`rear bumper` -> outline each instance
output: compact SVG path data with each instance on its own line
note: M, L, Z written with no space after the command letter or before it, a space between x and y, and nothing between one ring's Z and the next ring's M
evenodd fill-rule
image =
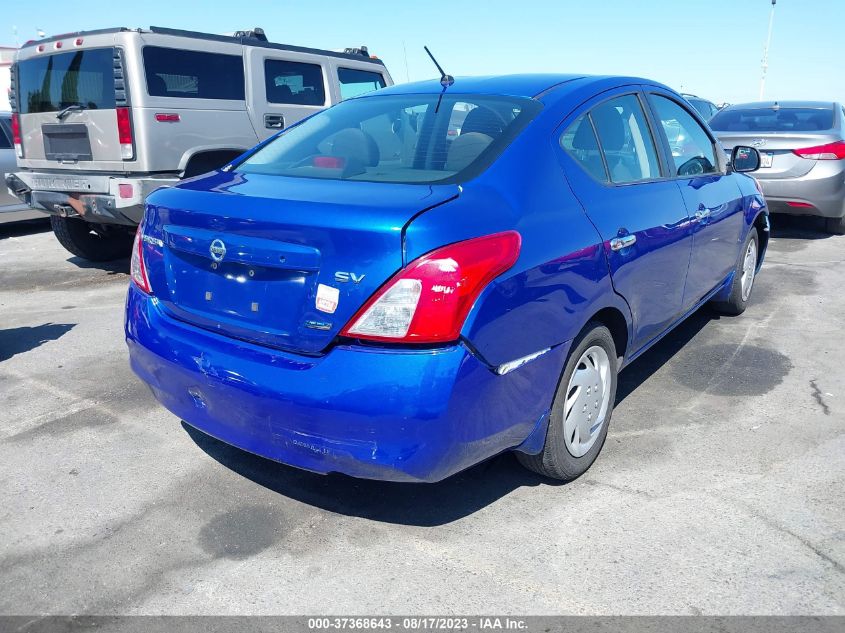
M789 179L772 179L758 178L771 213L798 215L809 215L834 218L845 216L845 161L821 161L807 174L799 178Z
M21 171L6 175L6 185L9 191L25 204L48 213L66 216L79 216L88 221L105 224L137 225L143 216L145 199L150 193L164 186L171 186L179 182L177 177L171 176L126 177L118 175L95 173L69 173Z
M521 445L535 430L544 434L544 423L566 352L566 344L501 377L460 344L433 350L392 350L340 345L321 357L308 357L241 342L179 322L163 313L156 301L131 286L127 298L126 336L132 368L165 407L194 427L225 442L261 456L318 473L338 472L358 477L398 481L438 481L498 453Z

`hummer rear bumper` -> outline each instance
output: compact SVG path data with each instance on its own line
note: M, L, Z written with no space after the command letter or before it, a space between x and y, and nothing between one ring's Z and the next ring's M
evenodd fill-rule
M30 171L21 171L6 175L6 185L10 192L30 207L66 217L80 217L90 222L106 224L137 225L143 216L144 202L148 195L159 188L176 184L179 179L174 175L158 175L131 178L117 175L84 173L70 174Z

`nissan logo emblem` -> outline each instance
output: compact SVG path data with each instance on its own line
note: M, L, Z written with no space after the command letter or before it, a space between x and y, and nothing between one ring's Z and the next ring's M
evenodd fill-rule
M211 242L209 249L209 253L213 261L217 262L221 262L224 258L226 253L226 247L223 241L219 239L216 239Z

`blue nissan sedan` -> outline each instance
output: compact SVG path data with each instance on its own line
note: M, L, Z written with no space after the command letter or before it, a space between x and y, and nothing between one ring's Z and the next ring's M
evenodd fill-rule
M733 316L745 310L768 243L768 210L755 180L744 173L760 166L757 151L740 145L727 157L705 123L678 93L644 78L520 75L405 84L347 100L284 131L226 167L151 194L133 251L125 330L133 369L165 407L195 428L247 451L310 471L398 481L437 481L503 451L515 451L525 466L553 479L572 480L588 470L603 446L613 411L618 372L706 302Z

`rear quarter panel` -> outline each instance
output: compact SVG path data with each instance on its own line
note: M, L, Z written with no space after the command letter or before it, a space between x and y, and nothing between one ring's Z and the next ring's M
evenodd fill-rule
M484 174L466 184L456 200L424 213L411 222L405 233L405 263L441 245L515 228L522 235L522 249L516 265L493 282L477 300L461 333L490 365L497 366L572 340L596 312L607 307L617 307L631 321L626 304L612 289L600 237L571 192L552 149L551 134L559 119L556 111L541 113Z

